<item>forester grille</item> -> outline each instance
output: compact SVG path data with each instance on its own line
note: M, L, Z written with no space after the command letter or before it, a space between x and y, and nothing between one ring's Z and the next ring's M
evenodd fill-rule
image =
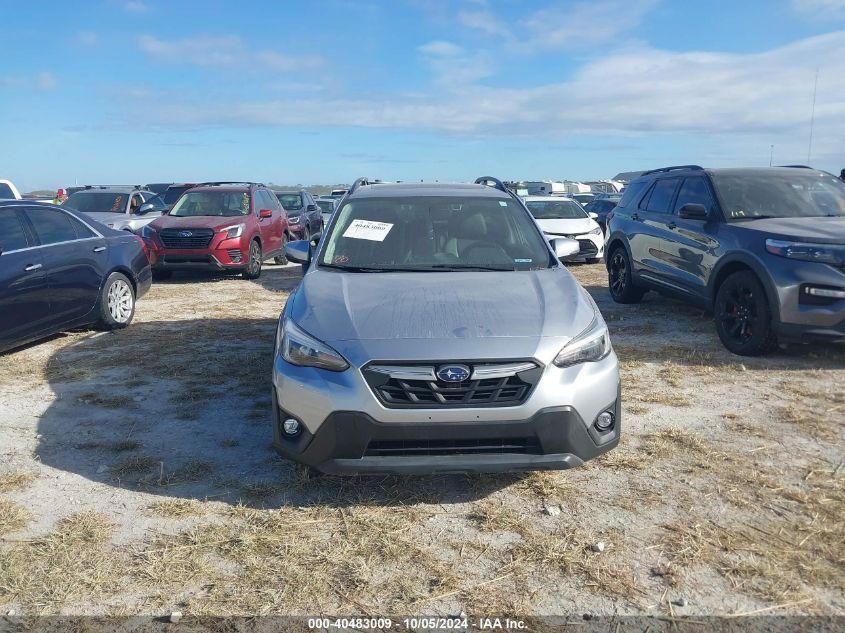
M471 368L471 377L461 382L446 382L436 377L436 366L416 365L396 366L397 371L390 374L391 367L380 364L364 368L364 375L378 399L388 408L441 408L514 406L524 403L539 378L541 369L533 362L514 364L519 371L514 371L509 375L499 375L492 377L483 377L483 371L491 366L483 364L460 363ZM408 369L419 371L420 378L411 378ZM427 370L431 370L428 376L424 375Z
M171 249L204 249L208 247L214 235L214 230L205 228L183 229L166 228L161 230L160 235L162 241L165 247Z
M425 456L448 455L493 454L537 454L541 452L539 443L536 437L510 437L508 438L494 438L445 440L412 439L383 441L371 441L365 452L365 456L379 457L398 456Z

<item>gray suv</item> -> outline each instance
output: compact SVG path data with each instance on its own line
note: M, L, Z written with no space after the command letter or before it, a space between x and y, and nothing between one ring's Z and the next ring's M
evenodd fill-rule
M779 341L845 341L845 184L830 174L804 167L737 169L706 169L693 165L657 169L643 174L628 185L622 199L608 217L608 235L605 250L611 296L619 303L637 303L648 290L655 290L698 304L714 313L717 332L725 347L739 355L759 355L773 349Z
M300 284L288 299L278 323L273 374L274 445L282 455L326 472L383 472L408 473L557 469L574 467L618 445L621 421L619 369L604 320L591 297L558 261L577 252L578 243L565 238L547 242L523 203L496 179L484 178L473 184L372 184L359 179L344 197L317 245L296 240L285 247L289 259L309 266Z

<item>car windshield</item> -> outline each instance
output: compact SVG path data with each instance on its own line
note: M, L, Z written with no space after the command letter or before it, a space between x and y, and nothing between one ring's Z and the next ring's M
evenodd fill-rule
M183 217L214 216L230 217L247 215L249 211L249 193L242 191L207 191L188 191L181 197L170 212L170 216Z
M97 191L81 191L70 196L62 205L85 213L126 213L126 204L128 196L126 193L120 193Z
M527 201L526 205L536 220L564 219L584 219L587 215L581 205L576 202L568 200L550 200L548 201Z
M276 193L277 197L285 209L289 211L301 209L303 205L301 196L297 193Z
M798 217L845 216L845 183L828 174L812 170L795 169L786 174L783 170L764 172L712 173L712 180L727 220L739 220L765 217L784 218Z
M391 270L436 271L463 270L530 270L550 267L550 250L536 227L519 203L511 199L471 197L467 198L426 196L394 198L383 197L349 201L336 212L337 218L322 250L320 265L332 268L364 272Z
M170 186L166 191L163 196L164 203L169 206L174 205L181 195L186 191L192 187L188 186Z

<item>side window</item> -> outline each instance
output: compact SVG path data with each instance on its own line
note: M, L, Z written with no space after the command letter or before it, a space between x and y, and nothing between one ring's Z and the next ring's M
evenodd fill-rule
M69 221L74 228L78 238L81 239L85 239L95 237L97 237L95 233L83 223L72 216L67 215Z
M619 206L626 207L632 203L636 199L646 186L647 181L634 181L626 186L622 197L619 203Z
M646 210L650 212L659 213L669 213L671 204L678 182L678 178L672 178L658 180L653 187L647 203Z
M4 209L0 211L0 248L5 252L26 248L30 246L18 215L14 209Z
M146 198L145 203L149 203L154 205L155 210L159 211L163 211L167 209L167 206L162 198L158 195L148 195Z
M276 206L271 199L275 197L266 190L257 190L255 195L256 213L262 209L267 209L276 210Z
M705 179L701 177L694 177L685 179L679 191L677 199L674 208L674 213L677 214L680 208L685 204L702 204L709 212L712 207L712 200Z
M77 234L67 214L57 210L40 208L26 208L26 214L33 226L41 244L46 245L77 240Z

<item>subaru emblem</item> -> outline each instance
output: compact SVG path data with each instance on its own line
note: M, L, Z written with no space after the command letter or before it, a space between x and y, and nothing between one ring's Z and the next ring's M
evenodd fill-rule
M462 365L447 365L439 368L436 373L437 378L442 381L455 383L467 380L470 376L470 371L469 367Z
M181 231L179 234L180 237L186 237L184 238L191 237L192 237L193 233L190 231L184 230L186 231Z

